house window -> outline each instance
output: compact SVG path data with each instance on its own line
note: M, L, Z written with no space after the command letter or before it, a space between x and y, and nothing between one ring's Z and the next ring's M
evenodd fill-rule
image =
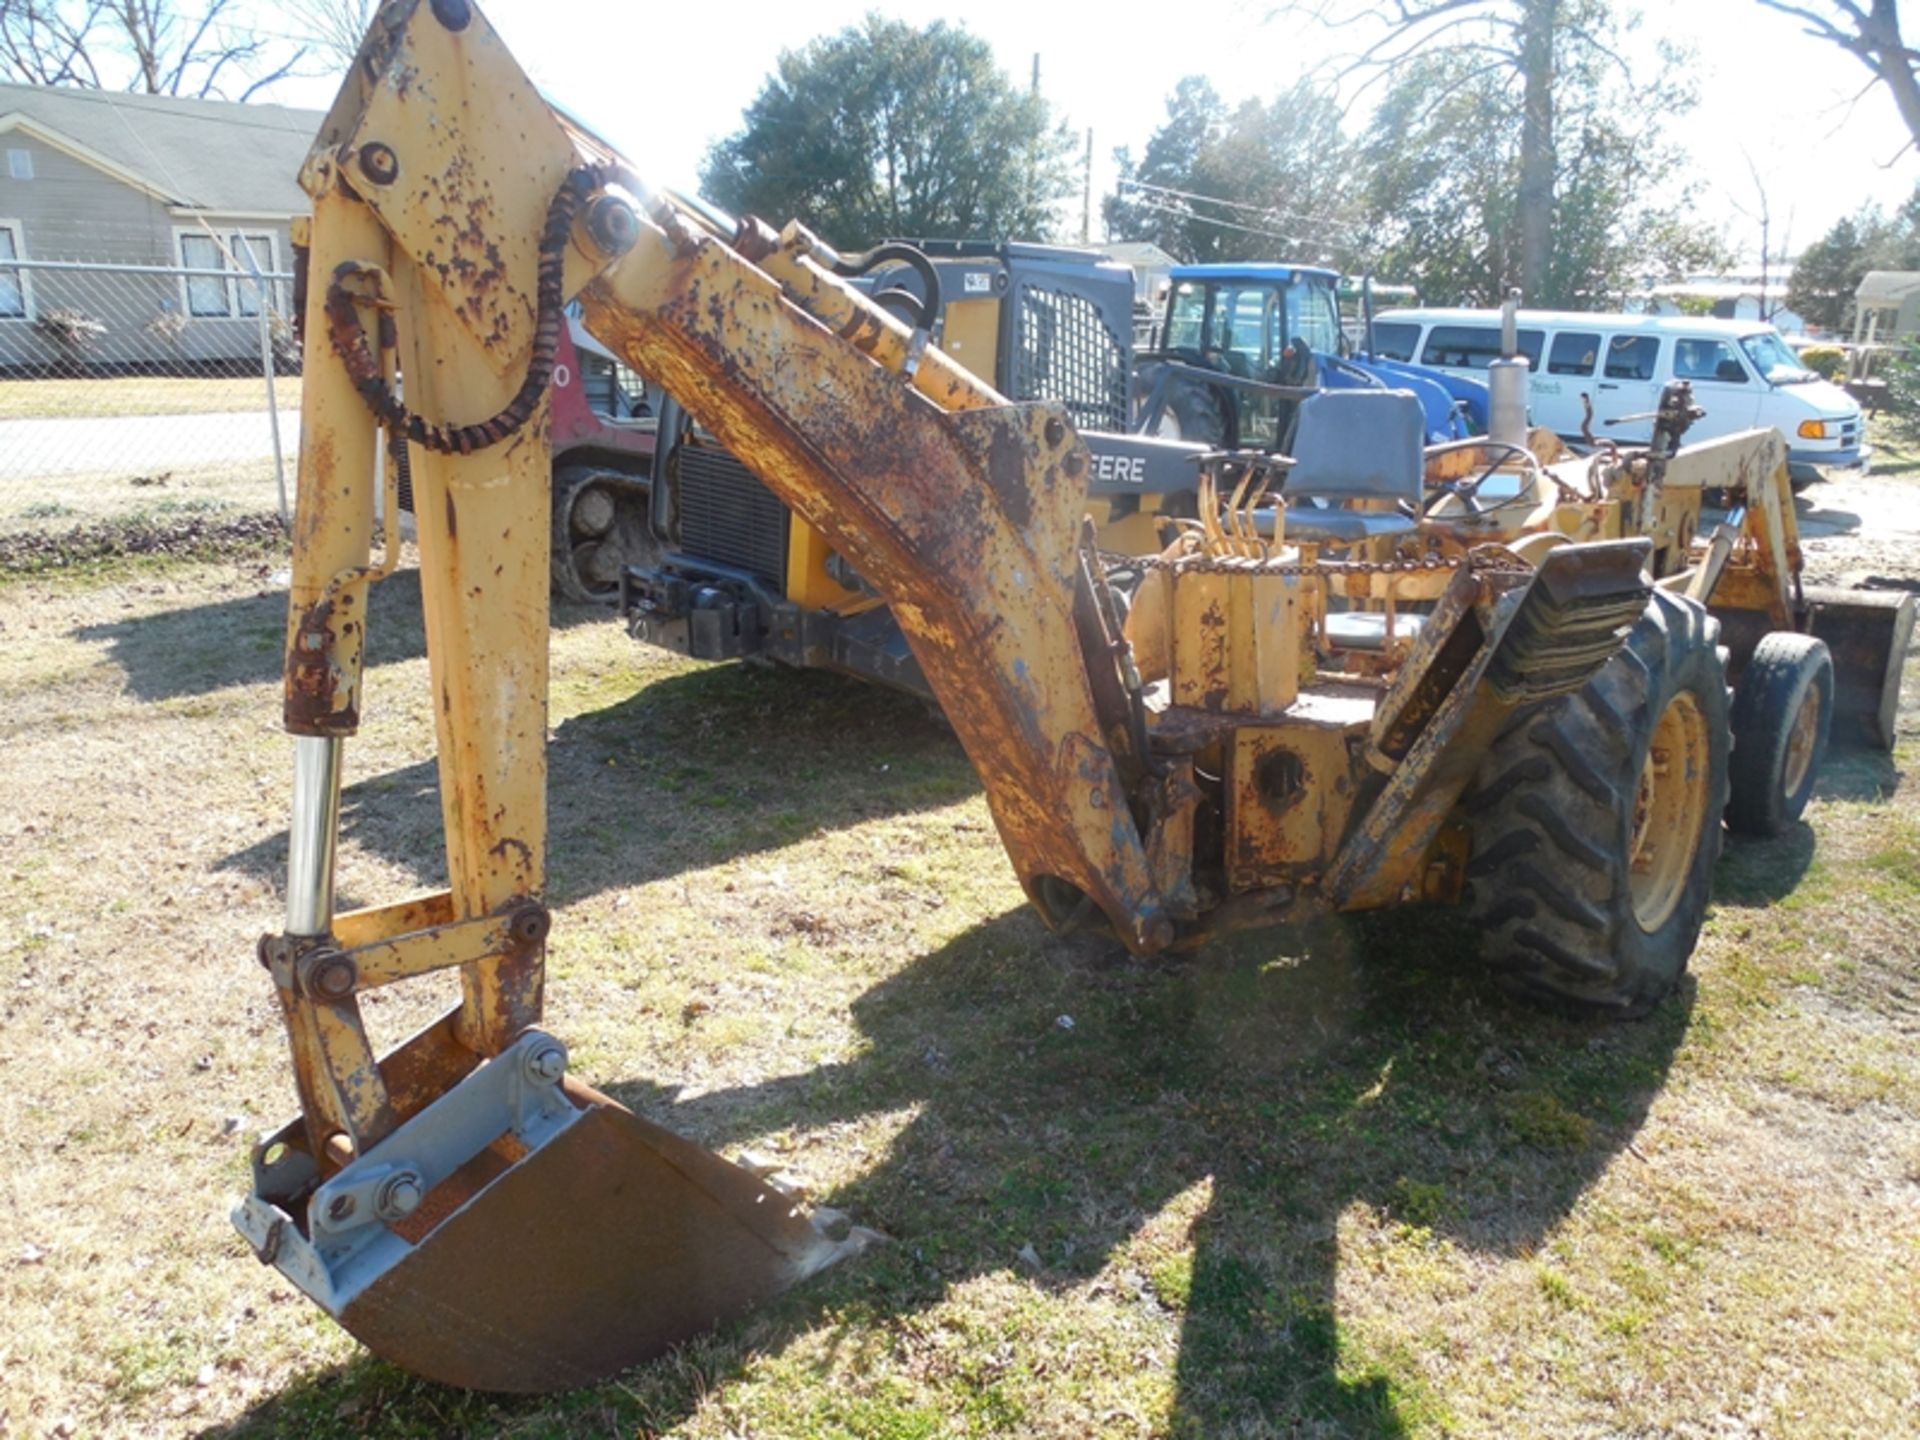
M30 180L34 178L33 158L31 150L14 148L8 150L8 170L10 178L16 180Z
M17 268L10 268L4 262L22 259L19 226L13 222L0 222L0 319L25 319L28 314L24 272Z
M275 239L270 233L230 232L215 235L202 232L181 232L179 239L182 268L192 272L185 277L187 315L196 318L253 317L260 315L263 304L274 305L273 282L252 279L253 268L270 275L275 269Z
M227 279L201 272L186 276L187 312L191 317L223 317L233 314ZM205 272L225 269L224 262L214 237L206 235L183 235L180 242L183 267L191 271Z
M233 265L242 277L235 281L238 314L251 317L259 315L264 303L271 308L272 297L268 290L272 282L252 279L253 273L270 274L274 269L273 236L262 233L241 233L231 237Z

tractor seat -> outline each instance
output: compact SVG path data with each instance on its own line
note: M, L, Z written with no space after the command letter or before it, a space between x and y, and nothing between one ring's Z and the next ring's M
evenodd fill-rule
M1353 501L1386 501L1418 507L1423 497L1425 424L1421 403L1411 391L1386 389L1323 390L1301 402L1291 452L1295 463L1286 474L1287 534L1290 539L1349 544L1362 540L1412 534L1419 524L1415 517L1396 510L1354 510L1345 507ZM1272 515L1256 511L1265 533L1272 533Z
M1335 648L1377 652L1386 648L1386 614L1380 611L1348 611L1329 613L1324 618L1323 633L1328 643ZM1417 637L1426 617L1419 613L1398 613L1394 618L1394 634L1396 641L1410 641Z

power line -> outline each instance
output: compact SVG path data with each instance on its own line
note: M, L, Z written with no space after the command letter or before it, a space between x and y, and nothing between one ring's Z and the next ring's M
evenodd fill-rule
M1351 237L1359 231L1352 222L1320 217L1190 192L1123 177L1117 184L1141 190L1254 214L1261 217L1336 230Z
M1188 221L1261 237L1280 240L1287 244L1319 249L1328 243L1325 239L1306 238L1274 230L1258 228L1199 214L1150 200L1138 201L1143 208L1179 217Z

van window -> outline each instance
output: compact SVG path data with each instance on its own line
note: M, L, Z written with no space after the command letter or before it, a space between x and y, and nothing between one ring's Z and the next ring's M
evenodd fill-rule
M1430 331L1421 357L1423 363L1445 367L1483 369L1502 353L1500 328L1496 326L1436 325ZM1536 368L1539 362L1544 334L1538 330L1520 329L1516 337L1520 353Z
M1805 383L1819 378L1815 373L1805 368L1776 332L1769 330L1743 337L1740 343L1757 370L1765 380L1774 385Z
M1654 378L1660 342L1657 337L1641 335L1615 335L1609 343L1605 365L1605 377L1611 379L1648 381Z
M1563 332L1555 336L1549 356L1547 370L1550 375L1591 376L1597 363L1600 346L1600 337L1597 333Z
M1676 342L1673 378L1743 384L1750 380L1747 372L1731 346L1724 341L1702 338L1683 338Z
M1419 323L1376 321L1373 326L1374 354L1382 358L1404 362L1412 360L1420 335Z

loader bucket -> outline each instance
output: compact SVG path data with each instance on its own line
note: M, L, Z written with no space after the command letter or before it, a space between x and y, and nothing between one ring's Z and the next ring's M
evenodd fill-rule
M860 1229L834 1241L806 1217L790 1195L582 1085L549 1073L557 1044L534 1031L310 1192L304 1225L257 1189L233 1216L263 1258L278 1266L375 1354L409 1371L449 1385L496 1392L541 1393L598 1381L740 1313L866 1245L875 1236Z
M1895 744L1897 715L1905 661L1915 623L1916 597L1907 591L1860 591L1809 587L1803 592L1809 608L1809 632L1826 643L1833 657L1835 676L1834 738L1838 741L1890 751Z

